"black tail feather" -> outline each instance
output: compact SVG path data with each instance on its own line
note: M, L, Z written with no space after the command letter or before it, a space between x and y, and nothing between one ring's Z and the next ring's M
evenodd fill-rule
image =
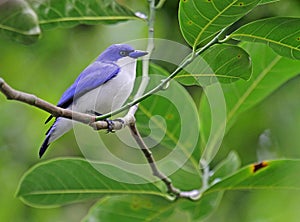
M55 116L50 115L46 120L45 123L46 124Z
M50 132L54 125L57 119L55 121L49 128L45 134L47 136Z
M39 151L39 157L41 158L47 149L49 145L49 143L50 135L48 135L44 141Z
M50 144L49 145L49 140L55 127L55 125L58 119L55 119L54 123L51 126L46 133L46 138L41 146L41 147L39 151L39 157L41 158L47 149Z

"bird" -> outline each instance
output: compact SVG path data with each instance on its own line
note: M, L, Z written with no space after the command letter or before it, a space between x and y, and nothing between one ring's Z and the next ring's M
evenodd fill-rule
M121 107L129 97L133 89L136 76L136 66L137 58L144 56L148 54L146 51L136 50L131 46L127 44L113 44L106 49L88 66L83 70L74 82L62 95L57 105L59 107L83 113L86 113L96 115L101 115ZM50 144L72 129L73 124L71 119L61 117L57 117L45 135L46 136L40 148L39 153L40 158L43 156ZM52 114L44 123L48 123L53 117Z

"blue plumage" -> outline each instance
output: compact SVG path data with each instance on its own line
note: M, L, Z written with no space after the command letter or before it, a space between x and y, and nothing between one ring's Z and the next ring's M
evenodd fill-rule
M75 81L74 84L69 87L62 96L57 105L58 106L64 108L68 107L76 97L78 97L91 90L97 87L115 77L118 73L120 68L115 64L113 63L105 63L96 61L87 67L79 76Z

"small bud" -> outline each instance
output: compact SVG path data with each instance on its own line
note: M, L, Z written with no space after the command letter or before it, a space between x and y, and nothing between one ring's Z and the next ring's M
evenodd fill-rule
M139 12L135 12L135 16L136 16L142 19L147 19L148 18L147 15L143 14L145 13Z
M168 89L169 85L170 87L170 82L169 81L167 82L163 85L162 90L164 90ZM160 80L163 82L165 80Z

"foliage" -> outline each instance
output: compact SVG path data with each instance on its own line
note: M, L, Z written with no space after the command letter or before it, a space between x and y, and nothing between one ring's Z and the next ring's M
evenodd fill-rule
M121 218L125 221L173 221L182 218L187 221L199 221L218 211L225 191L242 190L290 190L296 193L300 186L298 176L300 165L299 160L289 158L265 161L240 167L241 161L237 153L231 151L237 146L235 141L228 144L227 140L249 110L253 110L260 104L299 74L300 66L300 17L284 17L280 16L265 18L252 17L247 14L263 8L276 7L276 0L234 0L230 1L216 0L180 0L178 12L179 29L181 35L192 50L190 55L194 55L221 31L225 31L225 35L221 36L218 43L211 46L180 72L165 90L142 101L136 115L138 127L143 135L147 144L151 147L160 169L169 174L174 185L184 191L197 189L201 191L201 195L193 200L179 199L174 202L174 197L167 194L163 183L153 179L149 172L138 173L112 164L68 157L52 159L35 165L26 171L19 184L16 195L26 204L33 207L56 207L72 203L98 199L82 221L115 221ZM84 29L92 27L85 25L95 25L106 28L124 21L130 21L140 25L139 29L146 26L145 18L136 16L135 10L125 6L127 1L83 0L40 1L34 0L13 0L0 2L0 34L16 42L26 44L39 43L53 34L47 30L61 27L60 32L66 33L79 25ZM140 162L143 158L139 152L117 142L111 145L112 152L122 156L129 156L133 162ZM164 76L168 75L168 70L163 68L164 64L159 62L150 66L151 81L148 86L148 90L159 84ZM258 146L269 156L275 143L270 136L266 138L262 134ZM57 51L66 51L65 45L68 39L58 36L51 47L45 47L41 53L56 47ZM172 92L177 92L182 96L174 103L166 100L172 96ZM74 61L68 61L64 53L62 61L65 71L71 68L66 63L74 64ZM120 182L109 177L104 172L118 176L131 182ZM51 58L42 56L35 58L49 63L59 63ZM40 69L45 71L40 73L44 80L50 80L49 69ZM226 107L225 114L217 111L212 110L221 104ZM92 43L89 47L89 38L83 37L85 41L80 42L91 49L96 48ZM247 138L248 134L238 130L237 137L242 139ZM4 133L3 141L0 140L0 146L10 145ZM164 13L172 15L178 11L171 7ZM227 146L231 152L224 158L226 152L218 147ZM194 130L183 134L182 129L187 126ZM156 26L163 26L163 19L156 19ZM200 160L208 164L210 168L201 168ZM218 92L223 92L219 102L211 100L219 96ZM239 156L247 156L249 151L244 149ZM12 83L17 85L23 80L16 78ZM7 107L1 104L0 111L4 113ZM73 144L69 142L62 146L66 149ZM163 161L174 150L175 155ZM175 165L178 170L173 172L169 169ZM167 0L161 10L170 5ZM30 45L28 49L34 49L38 45ZM273 112L272 104L266 112ZM187 112L184 119L180 119L183 112ZM115 135L105 135L109 140ZM187 158L183 165L181 157ZM13 70L14 62L8 65ZM247 159L248 164L256 159ZM61 73L53 74L57 79ZM28 139L23 137L21 144ZM13 47L19 44L9 43ZM245 142L242 146L251 146ZM159 78L153 74L160 74Z
M94 0L90 1L62 1L30 0L26 1L22 0L13 0L9 1L4 1L1 5L0 27L2 32L14 39L26 43L31 43L38 40L38 38L41 34L41 28L46 29L53 28L57 26L70 27L80 24L96 24L100 22L106 22L113 23L120 20L133 19L137 19L137 18L132 11L118 4L113 0L104 0L98 1Z

